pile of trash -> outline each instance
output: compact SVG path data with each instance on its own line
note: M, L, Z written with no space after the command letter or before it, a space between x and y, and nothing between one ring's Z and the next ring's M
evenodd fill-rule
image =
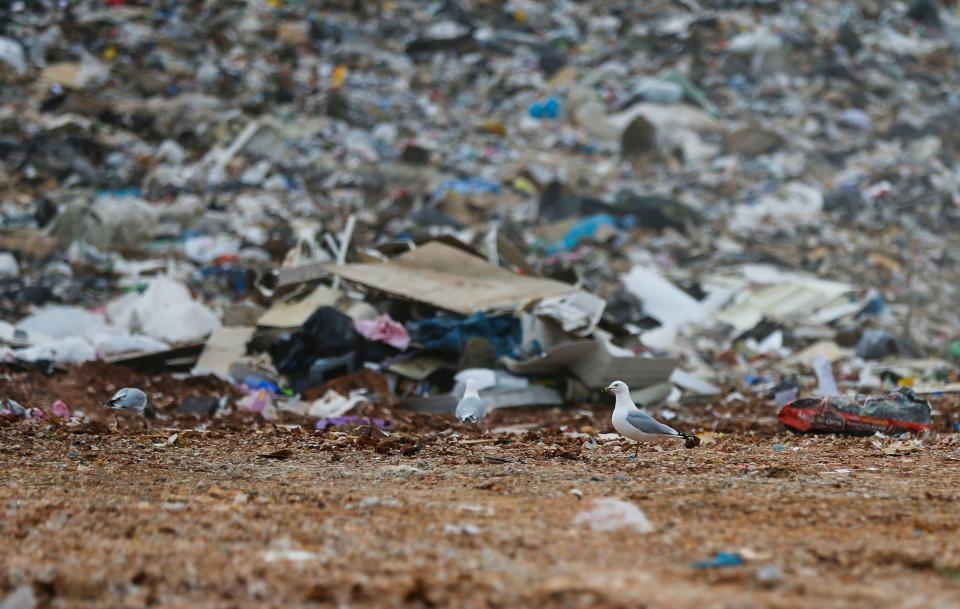
M452 412L469 378L490 408L598 402L604 385L622 379L639 405L650 408L696 400L768 400L774 412L802 396L912 389L919 397L960 391L960 316L955 307L960 267L954 261L960 223L960 95L960 14L954 4L923 0L901 3L640 2L479 2L306 3L301 1L176 3L158 0L41 0L0 6L0 292L2 357L8 362L78 363L93 360L222 377L241 389L244 399L208 409L236 408L275 418L287 412L327 421L371 402L428 413Z

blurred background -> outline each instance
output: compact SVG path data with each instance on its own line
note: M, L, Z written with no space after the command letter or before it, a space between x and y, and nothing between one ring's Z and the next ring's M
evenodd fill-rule
M250 328L232 339L267 366L257 378L298 393L331 375L323 366L390 368L399 354L439 352L451 366L432 381L437 362L389 377L390 390L404 397L431 396L450 391L457 369L500 367L503 355L523 364L570 340L592 340L617 357L669 358L704 384L676 382L659 399L750 392L771 396L785 387L814 386L813 360L824 355L850 388L894 388L924 381L941 389L954 381L959 354L957 296L958 159L960 18L953 2L793 2L681 0L644 2L290 2L279 0L169 2L39 0L6 2L0 9L0 170L2 309L7 358L63 364L174 352L174 358L146 360L149 365L193 371L205 341L220 328ZM453 248L505 275L559 283L523 283L487 302L485 292L458 292L415 273L394 280L371 267L417 249L421 266L468 272L447 256ZM575 289L582 298L533 313L561 335L528 324L463 330L471 314L513 308ZM340 321L350 338L350 320L365 320L402 337L372 350L316 334ZM591 400L607 378L587 380L559 363L544 371L575 379L574 387L554 386L562 402ZM268 309L309 295L298 314L262 319ZM307 315L342 298L337 313L306 330ZM465 342L476 334L486 339L470 358ZM670 376L669 366L640 384L657 384ZM869 362L893 357L899 365L877 368ZM230 378L237 383L255 371L249 366Z

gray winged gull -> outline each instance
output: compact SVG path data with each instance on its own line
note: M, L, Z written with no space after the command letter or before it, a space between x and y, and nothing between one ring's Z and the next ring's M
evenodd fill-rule
M466 381L466 388L463 396L457 405L455 413L457 418L462 422L471 423L476 423L486 415L486 408L483 402L480 398L476 386L476 380L469 377Z
M654 441L665 438L673 438L685 440L685 445L689 448L699 444L699 439L694 436L676 430L658 421L638 408L631 398L629 388L624 382L617 380L603 390L616 396L615 408L612 417L612 422L615 430L623 436L637 442L635 457L639 450L640 443Z
M147 396L142 390L135 388L121 388L105 405L117 411L123 410L132 411L144 415L147 408ZM118 412L115 412L115 422L119 430L119 425Z

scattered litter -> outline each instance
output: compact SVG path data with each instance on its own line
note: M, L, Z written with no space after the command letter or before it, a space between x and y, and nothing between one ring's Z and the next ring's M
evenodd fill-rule
M477 526L469 523L461 524L445 523L443 527L444 533L448 535L469 535L474 536L479 534L482 530Z
M769 584L779 582L785 578L783 572L777 565L769 564L757 569L754 573L754 577L760 582Z
M693 563L693 567L697 569L708 569L734 567L745 565L743 557L739 553L721 552L717 552L711 559L698 560Z
M72 414L70 409L63 401L58 399L59 400L55 400L51 406L51 412L53 415L65 420L70 419Z
M380 506L389 507L400 507L401 504L399 500L392 498L366 497L360 501L359 507L363 508Z
M268 563L283 561L296 562L303 562L322 559L319 553L302 550L286 549L281 550L269 550L264 553L264 561Z
M655 529L641 509L632 503L615 498L602 497L589 500L588 508L578 513L573 521L573 525L585 525L596 531L604 532L631 529L638 533L650 533Z

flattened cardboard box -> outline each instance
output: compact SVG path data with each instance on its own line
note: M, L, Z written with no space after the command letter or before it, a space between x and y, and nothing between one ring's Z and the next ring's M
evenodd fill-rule
M476 312L520 307L532 301L576 291L574 286L553 280L516 275L460 250L437 242L429 242L423 246L382 264L351 264L340 266L331 263L325 267L328 272L344 279L394 295L432 305L442 309L466 315Z

